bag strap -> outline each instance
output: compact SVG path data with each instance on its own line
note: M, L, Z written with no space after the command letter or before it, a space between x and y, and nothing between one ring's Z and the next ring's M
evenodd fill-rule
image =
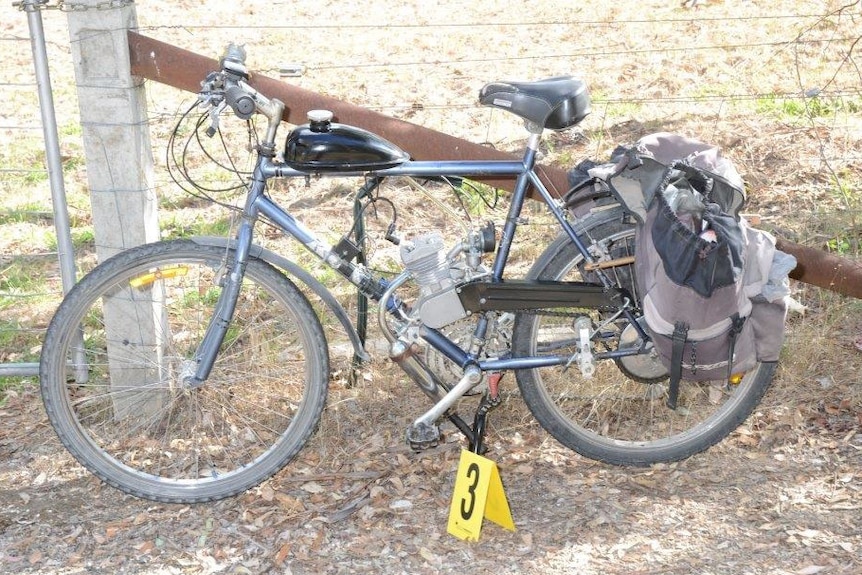
M672 335L672 347L669 389L666 405L672 410L676 410L679 394L679 387L682 376L682 365L683 353L686 342L689 329L689 324L682 321L677 321L674 326L674 331Z
M746 317L740 317L739 313L735 313L731 317L732 324L729 333L730 340L729 349L729 354L727 366L727 379L728 383L731 381L733 373L732 371L736 340L741 331L746 320Z

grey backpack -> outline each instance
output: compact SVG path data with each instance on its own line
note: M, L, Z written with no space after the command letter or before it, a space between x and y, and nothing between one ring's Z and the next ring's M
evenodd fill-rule
M660 133L643 138L631 147L618 150L616 163L593 167L589 175L605 183L613 195L637 219L635 275L644 318L660 360L670 372L669 407L676 408L680 380L730 380L755 367L758 361L777 361L783 340L785 314L784 291L769 289L770 275L776 254L774 237L751 227L738 214L745 201L743 182L733 165L715 147L674 134ZM773 282L781 283L781 277L773 277Z

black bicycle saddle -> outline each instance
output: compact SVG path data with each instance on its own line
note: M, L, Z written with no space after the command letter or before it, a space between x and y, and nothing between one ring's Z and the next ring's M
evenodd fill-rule
M487 84L481 89L479 97L481 104L500 108L513 113L545 129L560 130L576 125L589 114L591 106L586 84L581 80L568 76L562 76L531 82L495 82Z

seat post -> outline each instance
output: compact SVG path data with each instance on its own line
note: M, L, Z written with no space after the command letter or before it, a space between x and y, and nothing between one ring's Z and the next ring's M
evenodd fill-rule
M532 152L532 163L528 166L531 170L535 164L535 157L540 145L542 135L544 130L539 126L528 122L526 127L530 134L526 145L525 158L524 157L526 163L528 153Z

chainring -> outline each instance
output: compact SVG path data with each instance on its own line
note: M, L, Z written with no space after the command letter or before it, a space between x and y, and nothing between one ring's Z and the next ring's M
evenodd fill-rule
M463 377L463 370L441 353L430 346L426 346L424 360L427 366L444 382L453 385ZM504 323L497 322L494 326L492 334L487 338L482 354L483 358L492 358L508 354L511 345L512 321ZM439 330L444 335L463 349L468 348L475 328L475 319L465 318L456 321ZM484 390L486 385L486 377L484 373L482 379L469 394Z

